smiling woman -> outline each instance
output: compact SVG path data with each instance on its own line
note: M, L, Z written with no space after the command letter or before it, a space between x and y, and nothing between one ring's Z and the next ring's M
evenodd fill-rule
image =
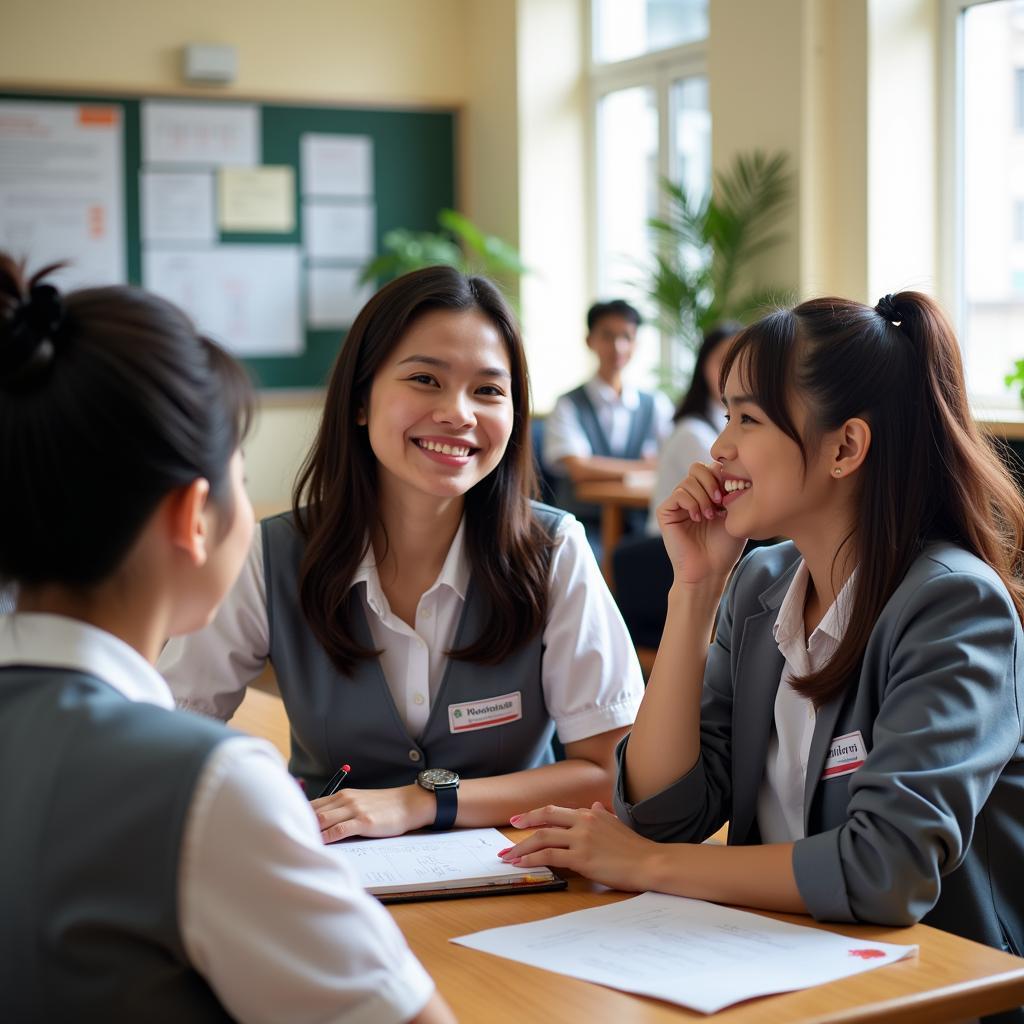
M358 315L332 370L320 430L298 479L292 512L263 521L241 580L213 625L187 641L169 644L161 663L180 702L228 718L267 659L273 664L292 729L291 769L316 797L342 761L352 765L344 790L314 801L326 841L354 835L391 835L426 826L498 825L532 802L610 802L615 744L632 722L643 689L639 664L579 524L573 517L531 501L536 487L528 426L529 386L523 346L512 313L492 283L435 266L406 275L385 286ZM551 741L556 728L568 756L553 764ZM425 769L445 770L445 786L421 776Z

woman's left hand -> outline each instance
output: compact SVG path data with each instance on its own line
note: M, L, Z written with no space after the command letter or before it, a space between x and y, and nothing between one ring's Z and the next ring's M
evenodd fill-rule
M323 841L329 843L354 836L375 837L397 836L432 824L436 813L435 796L416 784L408 786L373 790L343 789L331 796L312 800L312 807L316 813Z
M503 860L521 867L546 866L569 869L607 886L626 891L645 891L652 888L651 866L659 845L637 835L597 802L588 809L574 809L552 806L536 809L510 819L513 826L520 829L535 828L534 834L502 853Z

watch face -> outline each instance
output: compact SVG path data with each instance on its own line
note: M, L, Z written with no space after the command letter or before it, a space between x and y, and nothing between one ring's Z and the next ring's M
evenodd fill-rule
M432 789L437 786L445 786L459 783L459 778L458 774L451 770L438 768L429 768L420 772L418 778L419 783L426 788Z

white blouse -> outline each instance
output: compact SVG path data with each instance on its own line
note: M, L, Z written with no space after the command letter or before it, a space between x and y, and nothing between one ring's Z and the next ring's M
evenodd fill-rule
M542 685L546 706L562 743L569 743L633 723L643 692L642 674L629 634L600 572L580 522L567 514L560 523L551 567L548 619L543 631ZM471 574L462 524L458 530L437 579L419 600L413 628L390 609L370 548L351 583L361 599L385 679L404 724L415 739L421 735L438 692L464 604ZM199 632L169 642L158 662L179 704L227 720L243 699L245 687L261 672L268 658L269 638L261 531L257 530L245 568L212 623Z
M433 992L433 983L410 950L392 918L375 899L367 895L347 865L323 844L315 815L274 748L264 740L236 737L221 742L209 757L197 782L185 826L179 860L178 915L183 942L191 965L205 978L233 1019L252 1022L377 1022L397 1024L418 1014ZM115 636L71 619L43 614L16 614L0 618L0 665L27 665L83 671L104 681L128 699L155 704L174 714L172 696L160 674L137 652Z
M790 842L805 837L804 814L807 762L816 719L814 704L796 692L790 684L791 680L819 670L831 659L844 636L852 609L854 571L809 638L806 637L803 615L810 576L805 562L801 561L780 608L774 628L774 635L785 662L774 706L774 727L768 746L765 771L757 801L757 821L763 843Z

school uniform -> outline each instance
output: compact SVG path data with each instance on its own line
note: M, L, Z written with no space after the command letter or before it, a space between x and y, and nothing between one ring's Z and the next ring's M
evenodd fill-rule
M166 683L139 653L108 633L74 620L52 615L17 614L0 618L0 833L6 838L0 846L0 987L7 1019L86 1022L273 1021L400 1022L420 1013L434 986L412 954L391 918L322 843L314 815L272 747L202 717L176 711Z
M917 559L882 611L869 640L859 677L840 695L816 710L805 729L779 692L787 683L787 637L775 632L783 604L803 565L794 545L787 543L754 551L741 563L722 601L704 679L701 720L701 756L691 771L661 792L632 805L626 800L623 774L626 740L619 747L620 775L615 802L617 815L643 836L662 841L700 842L728 820L730 845L794 840L793 868L801 895L815 919L900 925L923 922L1020 955L1024 950L1024 893L1018 881L1024 849L1024 751L1021 722L1024 699L1024 635L1010 597L996 574L980 560L948 542L930 544ZM823 631L824 659L844 632L850 597L847 592ZM788 747L788 761L778 762L780 745ZM792 813L794 783L797 813Z
M682 417L658 453L658 462L646 530L649 535L660 536L660 529L656 516L656 509L671 493L688 474L691 465L696 462L706 462L711 458L710 449L726 425L725 411L719 402L710 402L707 410L708 418L692 415Z
M568 456L583 457L597 456L636 460L657 456L661 445L671 432L673 408L667 397L660 392L645 392L624 384L621 394L597 376L561 397L544 423L543 461L557 479L556 493L558 506L571 512L591 530L598 526L600 518L600 506L578 502L571 482L560 461Z
M306 623L298 597L298 576L304 545L289 513L263 521L241 576L213 622L202 631L168 644L159 664L180 704L227 719L241 701L246 685L271 661L291 725L291 771L307 781L307 792L315 796L343 761L353 766L347 784L355 788L379 788L412 784L422 768L449 768L464 777L484 777L532 768L550 761L553 732L564 745L632 723L642 695L642 677L628 634L589 550L580 525L562 513L535 504L534 514L556 538L550 575L548 619L541 632L497 666L448 659L446 652L477 639L488 618L484 599L474 582L461 523L437 580L420 599L413 628L393 614L381 586L371 547L354 575L348 607L352 632L366 648L380 650L380 656L359 661L350 674L338 672Z

